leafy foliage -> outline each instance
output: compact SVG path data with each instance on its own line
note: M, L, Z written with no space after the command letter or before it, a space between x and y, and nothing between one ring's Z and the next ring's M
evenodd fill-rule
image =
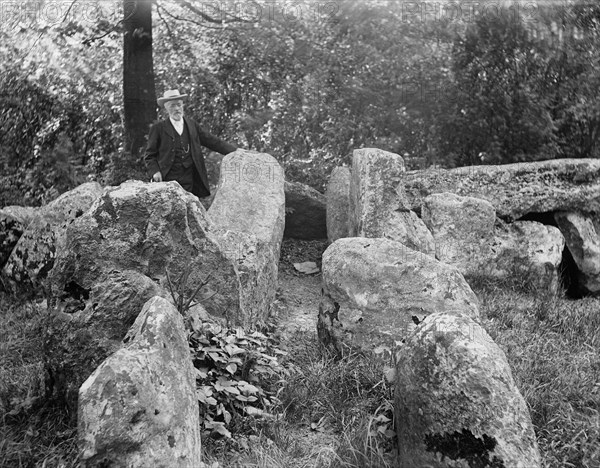
M533 41L529 36L522 21L503 16L495 17L484 16L477 21L473 27L468 29L464 38L459 38L455 44L453 66L457 96L451 116L444 124L445 146L449 154L455 155L454 164L462 166L476 164L483 162L496 164L552 157L556 152L554 128L543 91L540 87L543 75L543 63Z
M231 428L240 427L246 418L271 416L269 412L278 404L276 383L285 372L277 357L284 354L268 337L257 331L250 333L240 328L232 329L213 324L206 323L201 331L194 332L190 338L194 365L196 369L197 391L203 427L207 433L218 434L231 438Z
M348 0L317 5L309 0L296 1L292 14L289 5L269 2L235 12L239 2L220 1L212 12L217 23L199 15L190 2L157 1L154 6L154 68L158 93L176 87L190 94L187 111L212 132L243 147L271 153L285 166L287 179L302 181L322 190L333 167L347 163L354 148L373 146L401 154L411 169L437 163L446 166L499 163L565 157L599 157L600 106L595 94L600 84L599 6L586 2L539 6L528 17L511 14L482 14L469 21L464 18L407 15L404 3L387 0L365 3ZM132 177L144 179L143 162L123 152L121 53L120 28L115 15L99 11L94 23L75 16L57 24L2 25L0 33L7 46L0 48L0 62L3 66L0 112L3 174L1 202L43 203L88 177L115 184Z
M54 96L38 84L32 83L19 74L16 70L12 69L0 77L0 87L3 91L0 97L2 104L0 112L0 163L3 169L0 183L3 187L0 203L2 205L22 203L23 199L30 204L38 204L48 198L47 191L52 190L51 198L65 191L64 182L73 177L73 165L69 164L68 157L69 143L65 135L65 129L68 124L69 110ZM41 158L42 153L47 157Z
M235 136L242 145L273 154L284 164L288 179L302 181L322 189L332 168L348 161L353 148L369 145L395 151L412 151L402 140L418 128L406 112L404 87L421 80L423 71L444 60L438 52L429 53L423 46L423 34L436 41L448 25L435 25L418 35L416 27L402 20L400 7L393 2L386 2L379 8L354 2L339 2L334 17L306 15L312 8L309 2L299 2L300 8L306 16L292 20L276 10L271 19L242 29L230 28L206 33L213 56L213 79L203 85L203 100L196 106L217 119L218 127ZM414 142L421 149L424 142Z
M447 166L503 163L561 157L596 157L597 101L592 95L598 79L596 17L596 8L582 3L558 8L539 6L534 15L522 16L515 14L479 15L473 22L439 18L432 21L407 17L400 2L337 2L333 16L315 14L308 2L298 2L299 17L290 18L276 9L268 16L246 24L204 30L201 37L206 53L201 57L173 27L171 31L184 55L201 60L202 68L178 69L176 75L164 70L162 77L191 86L192 100L190 107L199 111L198 117L216 131L244 146L273 154L283 163L288 179L302 181L322 190L332 167L348 163L353 148L375 146L401 154L411 168L437 163ZM561 21L565 30L560 40L554 30Z
M598 133L598 106L594 91L599 84L600 74L595 64L598 60L598 21L600 10L597 5L582 3L569 6L539 6L535 20L512 15L481 16L455 41L452 64L454 76L452 100L446 100L449 113L440 115L440 151L449 157L444 163L451 165L493 164L563 157L598 157L597 139Z
M600 37L600 5L588 2L578 2L570 8L550 9L541 17L542 23L550 33L539 39L540 46L545 52L546 66L542 89L549 99L549 109L556 127L557 142L560 157L600 157L600 149L598 142L600 127L600 105L597 98L597 91L600 84L600 72L597 65L600 59L600 51L598 44Z
M48 202L63 192L91 178L100 179L108 168L112 154L119 151L121 129L119 112L121 96L120 87L115 88L114 74L118 72L119 65L111 56L119 47L114 44L99 48L82 45L85 29L73 23L52 26L32 20L29 24L4 23L0 29L0 39L9 46L0 48L0 61L3 71L0 77L0 161L2 172L0 179L0 205L13 204L37 205Z

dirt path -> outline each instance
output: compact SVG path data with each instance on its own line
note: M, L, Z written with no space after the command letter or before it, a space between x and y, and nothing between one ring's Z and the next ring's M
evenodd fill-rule
M275 309L276 333L280 337L282 349L286 349L286 343L290 342L295 335L302 333L316 334L316 328L321 287L322 276L321 272L309 275L299 272L294 268L293 263L310 261L315 262L321 269L321 256L328 243L322 241L301 241L289 239L284 239L279 267L277 301ZM336 448L340 445L339 435L334 434L330 428L322 428L317 431L313 430L305 424L290 424L286 429L293 440L297 451L303 455L286 458L286 468L304 468L318 466L322 467L329 466L336 455Z
M321 274L297 276L291 273L280 271L279 278L278 303L277 327L278 331L284 339L298 332L316 332L316 327L320 293L321 283Z
M311 275L307 275L296 270L292 264L309 261L315 262L320 270L321 264L321 255L327 245L326 241L304 241L285 239L282 245L282 250L279 268L279 285L277 297L277 328L283 339L299 332L316 332L316 327L321 287L321 272Z

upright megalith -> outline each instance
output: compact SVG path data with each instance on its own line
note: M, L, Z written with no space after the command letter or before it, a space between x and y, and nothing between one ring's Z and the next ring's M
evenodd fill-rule
M217 243L224 254L233 264L238 276L240 295L240 323L244 325L254 325L265 322L277 289L278 263L285 222L284 170L270 154L239 149L223 158L218 189L207 215L211 223L210 236Z
M83 215L92 205L102 192L102 187L96 182L90 182L81 185L72 190L65 193L45 206L39 209L15 245L2 270L2 275L5 283L14 290L33 292L40 292L47 276L54 264L58 249L57 244L62 241L67 228L75 219Z
M210 233L205 210L198 199L174 182L152 184L129 180L117 187L108 187L90 209L68 225L64 239L57 251L57 257L48 279L50 314L45 342L46 356L51 389L57 396L73 403L80 385L100 362L121 346L121 341L146 301L156 295L170 297L167 272L176 290L179 278L184 296L189 297L203 281L210 279L196 297L210 314L234 321L241 320L238 274Z
M373 148L358 149L353 152L350 192L349 225L349 237L386 238L400 242L411 248L433 256L435 255L435 245L433 237L421 219L411 210L404 192L404 176L405 170L403 158L396 154Z
M343 238L331 244L323 254L323 291L318 322L319 337L323 343L340 352L347 345L371 350L380 345L394 346L395 342L400 341L419 323L428 315L436 312L457 313L467 314L475 319L479 318L478 299L457 269L438 261L426 254L413 250L398 242L380 238Z
M516 274L529 286L555 290L559 283L559 269L562 259L564 240L560 231L555 226L547 226L535 221L518 221L508 224L496 218L494 207L488 201L471 197L465 197L450 193L435 193L424 198L421 212L424 222L433 234L436 244L436 258L458 268L464 275L475 276L483 275L499 279L513 278Z
M333 242L340 238L348 237L349 233L349 208L350 186L351 175L349 167L336 167L332 172L327 185L326 194L326 215L327 235L329 242Z
M542 467L541 459L527 405L516 386L505 355L481 326L468 317L457 314L436 313L428 316L400 346L396 354L395 417L399 451L399 468L429 467L436 468L464 467L469 468L492 467L531 468Z
M494 226L496 218L493 206L487 201L470 197L463 197L450 193L432 194L425 198L421 211L422 219L432 234L436 244L436 258L441 261L457 267L462 274L467 274L477 272L482 262L489 258L494 231Z
M492 247L492 255L488 262L482 265L480 271L484 275L502 279L519 275L523 281L534 287L554 291L559 287L559 272L565 241L563 236L558 228L533 221L518 221L509 224L499 221L496 226L494 240Z
M201 465L201 447L199 414L194 372L182 316L170 302L160 297L154 297L147 302L125 338L126 345L103 362L83 384L79 391L78 426L79 445L81 454L80 463L83 468L119 467L136 468L160 467L187 468L196 468Z
M205 210L197 198L185 191L175 182L152 184L129 180L119 186L107 188L91 209L68 226L64 245L60 249L49 282L52 299L66 304L72 311L83 310L88 306L96 303L91 296L95 285L108 275L115 272L134 271L145 276L160 287L167 288L167 272L174 283L185 272L189 271L187 288L192 289L210 275L210 280L198 296L209 313L219 316L229 307L233 317L238 313L235 275L232 265L227 261L216 243L211 238Z
M560 211L553 214L558 226L565 238L566 245L573 258L578 270L576 281L577 294L592 294L596 295L600 294L600 230L600 226L595 217L576 211Z

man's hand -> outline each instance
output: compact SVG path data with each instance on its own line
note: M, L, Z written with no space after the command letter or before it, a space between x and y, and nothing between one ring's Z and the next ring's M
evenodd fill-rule
M152 181L155 182L162 182L162 175L160 171L157 171L152 177Z

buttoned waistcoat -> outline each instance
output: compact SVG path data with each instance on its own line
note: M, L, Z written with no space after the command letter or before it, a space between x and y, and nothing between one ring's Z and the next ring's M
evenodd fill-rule
M236 150L235 146L207 132L191 118L183 117L188 128L190 140L190 151L199 183L194 185L193 193L197 196L202 197L210 195L209 182L202 150L203 146L224 155ZM174 154L175 130L168 120L161 120L151 126L149 133L144 159L149 177L160 171L163 177L168 173L174 163Z

